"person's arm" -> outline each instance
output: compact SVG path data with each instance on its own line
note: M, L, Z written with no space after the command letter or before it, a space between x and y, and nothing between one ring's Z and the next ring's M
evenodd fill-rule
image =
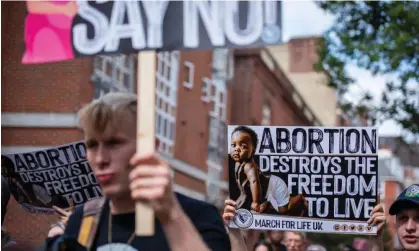
M246 251L248 250L244 238L240 229L236 228L233 228L229 229L229 237L231 244L231 251Z
M386 218L383 207L380 203L373 209L371 217L368 221L368 224L375 225L377 226L377 235L370 238L371 243L370 250L371 251L384 251L383 239L382 235L384 227L386 223Z
M256 166L254 164L248 163L250 164L246 164L244 170L249 181L251 191L252 195L252 200L251 209L258 212L259 210L260 205L259 204L261 196L261 187L259 178Z
M65 227L61 230L63 231L56 232L54 231L59 229L54 229L53 232L49 231L48 235L52 234L46 238L43 244L36 249L38 251L49 251L53 249L57 244L62 242L64 238L66 238L70 237L75 240L77 240L78 232L81 224L81 220L83 216L83 207L79 207L81 208L76 209L69 217L68 221L66 225L60 227ZM54 226L53 228L58 228L58 226Z
M78 8L77 3L73 1L71 1L66 4L56 4L46 1L41 1L27 0L26 3L27 10L29 13L40 14L62 14L70 16L74 16L77 12Z
M230 243L221 219L215 207L207 205L203 206L199 205L190 205L189 211L193 210L195 213L189 218L179 204L178 204L169 219L165 223L161 223L170 247L174 251L195 250L210 251L208 250L217 251L225 251L230 250Z
M234 251L247 251L246 243L245 241L241 230L237 228L230 228L228 229L229 235L229 237L231 245L231 250ZM228 226L230 222L234 217L236 213L236 202L230 199L226 200L225 199L225 204L224 211L222 217L225 225Z
M46 1L35 1L27 0L26 2L26 6L29 13L44 14L52 14L63 13L65 10L66 5L54 4L50 2Z
M171 175L170 166L158 157L158 154L152 154L148 156L142 156L136 153L130 162L133 167L129 175L130 182L131 198L135 201L144 201L150 203L164 231L170 247L174 251L200 250L201 251L212 250L221 251L230 250L228 237L226 233L220 216L215 207L205 203L203 204L191 201L188 206L187 200L181 204L173 191L173 185ZM188 209L188 215L184 212ZM193 226L192 220L196 224Z

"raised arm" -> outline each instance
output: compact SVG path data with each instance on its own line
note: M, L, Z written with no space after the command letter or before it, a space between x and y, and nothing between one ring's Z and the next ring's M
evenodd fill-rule
M198 203L191 203L191 205L181 205L173 191L169 166L155 155L144 157L135 155L131 162L133 169L130 174L130 181L131 197L135 200L139 200L148 201L155 211L155 214L161 224L164 231L170 247L174 251L199 250L206 251L210 250L219 251L225 251L230 250L229 240L220 216L216 208L208 204L202 205ZM184 212L188 209L188 215Z
M371 218L369 219L368 224L375 225L377 226L377 235L370 238L372 244L370 250L371 251L384 251L383 239L382 236L384 227L386 223L386 218L383 207L381 204L379 204L373 209Z
M241 231L239 228L230 228L228 229L229 233L229 237L231 245L231 250L234 251L247 251L247 249L246 244ZM225 225L228 226L230 222L234 217L236 212L236 204L232 199L231 201L230 199L225 201L225 206L223 214L223 220Z

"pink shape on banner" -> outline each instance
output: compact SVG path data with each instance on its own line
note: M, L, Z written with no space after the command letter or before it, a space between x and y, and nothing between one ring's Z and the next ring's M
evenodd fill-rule
M38 4L35 12L30 12L29 9L25 21L25 37L24 37L26 48L22 61L24 63L37 63L59 61L70 60L74 58L71 40L71 34L72 22L77 10L77 3L72 1L45 1L43 2L34 2L30 4Z

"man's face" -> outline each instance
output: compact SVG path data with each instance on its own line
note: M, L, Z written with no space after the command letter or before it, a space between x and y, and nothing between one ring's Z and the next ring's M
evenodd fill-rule
M130 196L129 181L128 177L130 168L129 162L131 158L135 153L136 149L136 129L133 116L129 114L128 116L125 116L123 121L115 130L110 126L104 133L99 133L92 131L85 131L85 135L87 151L87 159L101 186L104 193L108 198L126 196Z
M419 251L419 209L405 209L396 215L396 230L400 241L403 247L407 251Z
M254 147L252 143L251 136L247 133L239 131L236 132L231 135L230 155L236 163L237 162L243 162L249 159L253 153Z
M254 251L269 251L268 247L264 245L260 245L256 247Z
M274 231L272 230L268 232L268 236L270 241L275 244L279 244L281 243L283 239L283 235L284 235L282 231Z
M286 232L285 237L285 245L288 251L301 251L303 244L303 240L302 236L293 232Z

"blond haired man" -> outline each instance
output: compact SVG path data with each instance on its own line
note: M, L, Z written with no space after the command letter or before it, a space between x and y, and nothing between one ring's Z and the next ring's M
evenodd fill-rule
M84 132L86 147L87 159L106 197L94 213L100 212L95 232L89 235L82 235L87 230L84 220L86 216L83 207L77 208L69 219L64 234L61 238L84 240L88 239L89 249L101 251L110 250L142 251L149 250L157 251L172 250L212 250L223 251L230 250L230 244L220 216L214 206L174 193L172 185L169 166L156 155L141 157L136 154L136 118L137 98L135 94L117 93L109 93L87 105L79 113L81 127ZM155 212L156 217L155 226L155 235L151 237L140 237L135 235L135 204L137 200L145 201L151 204Z

